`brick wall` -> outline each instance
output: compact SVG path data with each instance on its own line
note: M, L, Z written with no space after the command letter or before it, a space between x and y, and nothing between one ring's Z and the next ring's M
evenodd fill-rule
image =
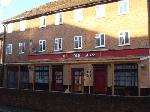
M15 106L22 108L28 108L36 110L47 112L149 112L150 108L149 103L150 105L150 97L130 97L112 96L98 95L78 94L71 94L57 93L37 92L16 90L0 89L0 104L6 105L10 105Z
M45 53L51 53L53 52L54 38L59 37L63 38L63 51L70 51L74 50L73 47L73 37L76 35L82 35L83 37L83 47L80 51L92 50L96 50L95 45L95 34L100 33L105 33L106 35L106 49L122 49L139 48L143 48L148 46L149 44L148 31L148 18L147 1L145 0L141 0L137 2L137 0L129 0L129 12L128 14L120 15L118 13L118 3L114 2L106 4L106 16L102 18L96 18L96 10L95 6L86 8L83 9L84 14L83 21L82 21L78 23L74 21L74 15L73 11L69 11L63 12L63 25L54 25L55 21L55 14L47 16L47 21L46 19L47 27L43 28L39 28L39 18L36 18L31 20L27 20L27 29L24 31L19 31L19 22L14 23L14 29L13 33L7 34L6 37L6 45L10 43L14 44L13 45L13 54L11 55L7 55L5 61L8 62L27 62L27 56L31 47L35 47L38 51L38 44L39 39L45 39L47 44ZM119 32L121 32L122 31L130 31L131 45L127 46L118 46L118 40ZM18 44L21 40L22 41L26 42L26 50L24 54L19 55L18 50ZM29 40L33 40L33 46L29 46ZM103 48L99 48L100 51Z

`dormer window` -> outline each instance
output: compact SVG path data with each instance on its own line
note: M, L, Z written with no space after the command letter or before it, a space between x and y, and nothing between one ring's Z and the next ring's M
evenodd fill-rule
M46 16L42 16L41 18L40 16L40 27L46 27Z
M26 28L26 20L22 20L24 21L20 21L20 31L24 31Z
M97 5L96 8L96 17L99 18L106 16L105 15L105 5Z
M55 25L59 25L64 23L63 22L62 13L56 13L55 18Z
M83 10L81 9L78 9L74 10L74 18L75 22L79 22L83 20Z
M129 11L129 0L122 0L118 2L118 12L120 15L123 14L127 14Z
M9 23L7 27L7 31L8 33L12 33L13 29L13 23Z

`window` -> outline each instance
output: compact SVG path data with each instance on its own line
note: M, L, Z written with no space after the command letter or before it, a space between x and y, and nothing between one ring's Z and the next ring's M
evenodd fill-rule
M10 33L12 33L13 29L13 23L9 23L7 28L7 32Z
M12 44L8 44L6 48L6 54L12 54Z
M119 44L120 46L125 45L130 45L129 32L121 32L119 36Z
M74 39L74 49L82 49L82 36L75 36Z
M119 14L127 14L129 10L129 0L122 0L118 2L118 8Z
M81 9L77 9L75 10L74 11L74 18L75 22L79 22L82 21L83 17L83 10Z
M97 5L96 8L96 17L99 18L106 16L105 15L105 5Z
M25 51L25 42L20 42L19 45L19 54L23 54Z
M40 16L40 27L46 27L46 16L42 16L41 18Z
M58 51L62 50L62 38L55 38L54 49L54 51Z
M26 21L24 20L22 21L20 21L20 31L24 31L26 28Z
M35 82L38 83L48 83L49 67L47 66L36 66L35 69Z
M101 47L105 47L105 34L101 33L100 34L96 34L96 48Z
M64 23L63 22L62 13L56 13L55 18L55 25L59 25Z
M46 40L39 40L39 52L44 52L46 49Z

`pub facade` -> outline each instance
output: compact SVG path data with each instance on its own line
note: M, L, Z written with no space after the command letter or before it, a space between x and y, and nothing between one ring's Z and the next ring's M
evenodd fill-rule
M39 90L64 92L68 91L74 93L104 94L115 95L149 95L150 81L150 70L149 63L150 59L149 22L149 0L141 0L137 2L137 0L62 0L56 0L55 2L49 3L16 16L4 21L3 23L6 27L5 49L4 72L5 72L4 76L3 85L8 88L26 89Z

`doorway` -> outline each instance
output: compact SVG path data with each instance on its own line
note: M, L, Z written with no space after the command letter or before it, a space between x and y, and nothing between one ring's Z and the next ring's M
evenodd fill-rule
M73 92L82 92L84 88L84 69L82 68L72 68L72 85L73 87L72 88Z
M107 90L107 66L103 65L94 65L94 92L96 93L105 94Z

